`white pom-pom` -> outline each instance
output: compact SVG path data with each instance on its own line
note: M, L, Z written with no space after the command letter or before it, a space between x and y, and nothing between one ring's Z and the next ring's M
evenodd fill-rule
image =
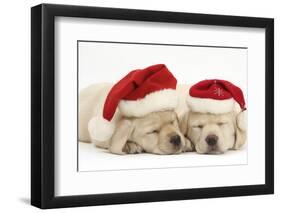
M94 117L89 121L88 126L88 130L91 138L98 141L106 141L110 139L113 134L115 130L115 125L109 121L101 117Z
M241 111L237 116L237 124L240 129L245 131L247 128L247 110L243 110L245 111Z

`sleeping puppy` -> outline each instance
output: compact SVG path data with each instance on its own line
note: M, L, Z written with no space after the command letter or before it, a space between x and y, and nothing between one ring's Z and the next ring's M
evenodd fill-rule
M115 124L116 127L114 132L110 139L103 141L96 140L94 136L94 131L98 128L95 124L96 120L92 118L103 113L102 111L107 96L113 84L95 84L81 91L79 97L79 141L90 142L101 148L108 149L111 153L120 154L126 154L146 152L157 154L175 154L192 150L192 145L189 140L186 139L180 131L177 116L174 110L169 110L153 112L140 117L127 116L122 116L119 109L117 109L111 121Z
M237 113L233 112L218 114L204 113L194 112L190 111L183 119L181 125L181 130L184 135L194 144L196 152L202 154L218 154L223 153L230 149L239 149L245 143L246 139L246 127L242 123L244 112Z
M247 138L246 129L246 115L245 104L242 90L229 82L221 80L206 80L196 84L192 87L184 85L178 86L177 90L180 91L181 103L177 112L180 119L180 128L182 133L194 146L197 153L204 154L219 154L231 149L236 150L242 147L245 143ZM220 100L217 100L215 96L219 96ZM201 96L208 97L203 99ZM219 95L223 95L226 97L221 97ZM209 97L211 93L211 98Z
M145 152L157 154L175 154L191 150L191 143L184 138L180 131L175 111L164 111L162 112L153 112L143 117L139 118L123 118L117 123L117 127L115 132L109 144L109 150L113 153L122 154L129 153L136 153ZM121 147L123 147L121 153L120 153Z

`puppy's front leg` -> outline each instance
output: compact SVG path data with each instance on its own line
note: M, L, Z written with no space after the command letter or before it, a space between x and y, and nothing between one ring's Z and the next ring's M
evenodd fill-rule
M185 138L185 144L182 150L184 152L191 152L195 150L193 143L189 140L190 139Z
M111 139L111 144L110 142L109 150L111 153L123 155L121 154L126 154L127 153L123 151L123 149L127 142L133 130L132 123L130 120L121 120L117 125L116 129Z

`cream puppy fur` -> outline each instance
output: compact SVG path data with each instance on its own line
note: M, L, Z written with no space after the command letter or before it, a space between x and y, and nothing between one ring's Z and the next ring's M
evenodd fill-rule
M242 112L237 104L232 112L224 113L220 114L202 113L194 112L189 109L186 103L187 101L187 91L189 91L189 85L180 85L177 89L179 93L180 98L180 102L179 106L176 111L180 120L180 128L182 133L186 138L192 142L194 146L197 153L204 154L218 154L223 153L230 149L234 149L235 150L241 148L245 144L246 140L247 131L246 118L246 112L244 111Z
M183 135L180 130L177 115L173 110L154 112L138 118L134 117L123 117L118 109L116 111L111 121L115 124L116 128L112 137L106 141L100 141L94 140L91 136L95 130L94 120L93 118L97 115L102 115L103 111L103 106L108 93L113 85L114 84L103 83L105 84L96 84L88 87L82 90L79 95L79 140L83 142L91 142L98 147L108 149L111 153L120 154L124 154L145 152L157 154L174 154L193 150L193 145Z

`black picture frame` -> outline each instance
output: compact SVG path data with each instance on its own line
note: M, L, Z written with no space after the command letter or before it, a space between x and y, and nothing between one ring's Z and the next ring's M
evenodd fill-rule
M42 4L31 8L31 204L40 208L53 208L83 206L113 204L145 202L221 197L254 195L274 193L274 19L268 18L215 15L158 11L122 9L95 7ZM265 61L265 116L265 176L265 184L257 185L236 186L207 188L153 191L122 193L63 196L56 197L54 194L55 184L54 180L55 176L54 163L55 137L55 88L54 61L55 57L54 50L54 19L59 16L70 17L93 18L138 21L191 24L229 26L260 28L264 28L266 36Z

